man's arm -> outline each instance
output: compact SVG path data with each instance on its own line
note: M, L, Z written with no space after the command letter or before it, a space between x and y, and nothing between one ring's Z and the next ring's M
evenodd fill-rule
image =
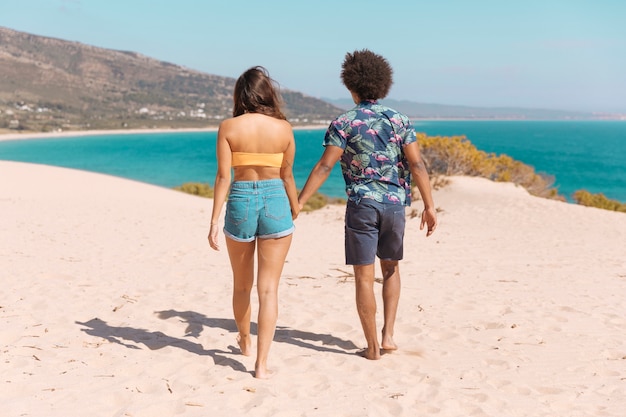
M424 210L421 217L420 231L427 225L427 237L431 235L435 230L437 226L437 222L436 211L434 205L428 173L420 153L418 143L414 142L403 147L404 153L409 165L411 173L414 178L424 204Z
M344 151L341 147L331 145L327 145L321 158L313 168L298 198L299 204L301 209L309 198L318 190L328 177L333 167L341 157Z

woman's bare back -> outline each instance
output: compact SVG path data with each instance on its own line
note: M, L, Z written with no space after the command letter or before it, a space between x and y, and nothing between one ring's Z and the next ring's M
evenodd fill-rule
M220 127L230 147L231 152L260 153L288 153L290 147L294 140L292 128L289 122L261 114L253 113L247 113L240 116L224 121ZM253 181L280 178L280 168L260 166L238 166L233 168L235 181ZM289 158L293 160L293 154Z

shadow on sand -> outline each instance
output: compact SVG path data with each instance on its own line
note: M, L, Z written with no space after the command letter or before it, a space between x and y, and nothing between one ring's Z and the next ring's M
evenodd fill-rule
M345 354L351 353L346 351L357 349L352 341L346 340L327 334L321 334L293 329L281 326L277 326L274 339L275 342L287 343L318 351ZM205 327L218 328L233 332L237 331L234 319L209 318L202 314L191 311L185 311L168 310L156 312L157 316L162 319L166 319L177 317L183 322L187 324L185 331L186 336L198 337ZM251 322L251 334L257 335L257 323ZM316 344L312 342L318 342L322 345Z
M198 338L205 328L219 328L231 332L237 331L234 319L211 318L197 312L187 311L166 310L156 312L157 317L164 320L172 318L177 318L186 325L185 338L178 338L166 335L162 332L124 326L112 326L97 318L84 322L76 321L76 324L83 326L82 331L89 335L102 338L112 343L118 344L130 349L141 349L140 344L151 350L156 350L169 346L185 350L194 354L211 357L216 365L231 367L234 371L247 372L245 366L240 362L225 355L239 354L239 348L234 346L228 346L228 351L217 349L206 349L199 343L187 338ZM338 338L328 334L321 334L309 332L278 326L275 333L274 342L287 343L321 352L328 352L342 354L354 354L348 351L358 349L351 341ZM251 323L251 333L256 334L257 329L256 323Z

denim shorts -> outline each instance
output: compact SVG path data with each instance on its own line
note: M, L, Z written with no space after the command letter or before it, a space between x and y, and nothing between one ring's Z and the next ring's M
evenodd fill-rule
M231 239L241 242L250 242L258 238L279 238L292 234L295 228L292 218L291 209L283 183L281 179L273 179L257 181L237 181L232 183L226 207L224 233Z
M403 256L403 241L406 221L404 205L388 204L380 203L370 199L361 199L359 203L349 200L346 207L345 224L345 257L347 265L364 265L374 263L377 255L381 260L401 260Z

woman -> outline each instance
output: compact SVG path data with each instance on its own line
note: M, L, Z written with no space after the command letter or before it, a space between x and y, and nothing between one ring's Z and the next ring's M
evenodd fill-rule
M295 152L295 142L292 128L280 109L280 97L266 69L258 66L249 69L240 76L235 85L233 117L222 122L219 127L217 141L217 157L218 167L214 188L214 203L208 239L211 247L218 251L218 222L222 207L227 197L224 232L234 279L233 302L234 316L239 334L237 339L242 355L251 355L250 319L251 315L250 296L254 281L254 263L255 247L258 252L257 287L259 301L257 355L255 366L255 377L264 379L272 375L267 366L268 353L274 336L278 312L278 285L294 229L293 221L299 213L296 188L292 170ZM231 185L231 167L233 172L233 181Z

